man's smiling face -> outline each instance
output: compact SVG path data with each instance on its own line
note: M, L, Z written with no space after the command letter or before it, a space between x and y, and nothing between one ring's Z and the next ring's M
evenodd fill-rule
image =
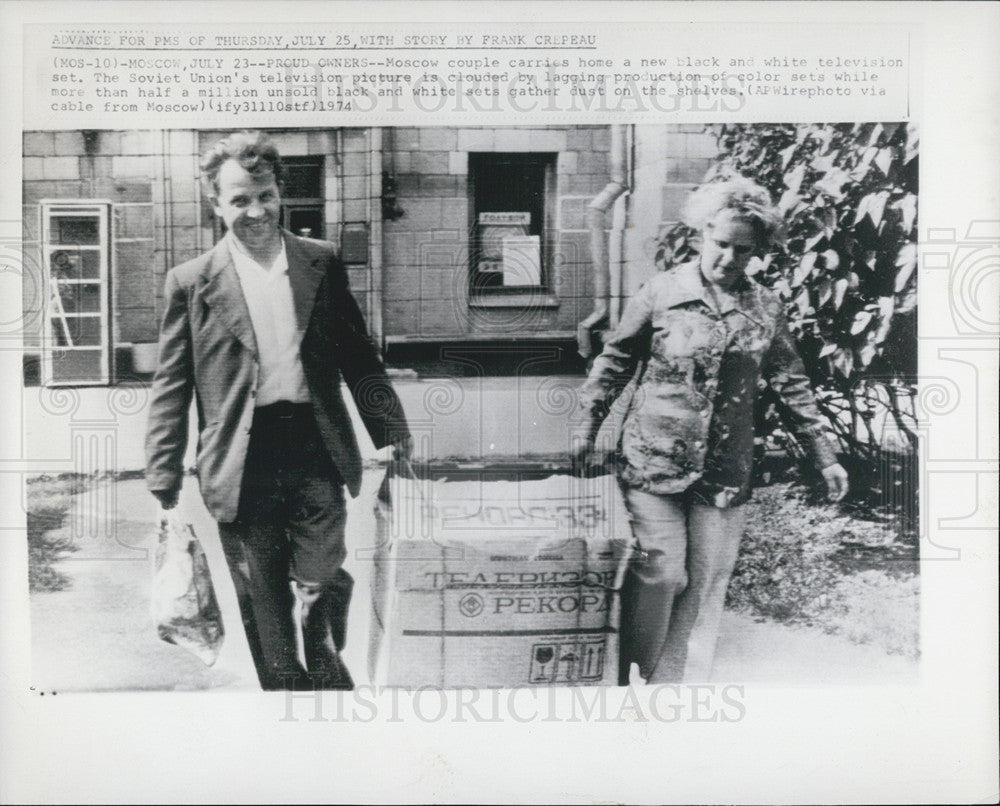
M244 169L236 159L229 159L221 166L216 179L217 195L214 201L215 211L223 220L233 235L251 251L264 249L278 238L280 216L280 192L273 173L269 171L253 174Z

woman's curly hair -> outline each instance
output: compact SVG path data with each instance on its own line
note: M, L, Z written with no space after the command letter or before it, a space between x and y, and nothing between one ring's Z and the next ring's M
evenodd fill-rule
M780 213L773 204L770 194L766 189L746 177L735 175L708 182L697 188L688 198L681 213L681 222L702 232L721 211L732 211L738 219L748 222L753 229L758 248L767 249L784 241L784 222Z

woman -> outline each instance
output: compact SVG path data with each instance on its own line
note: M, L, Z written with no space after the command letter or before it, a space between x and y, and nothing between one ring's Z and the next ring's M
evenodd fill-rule
M746 278L745 270L752 257L762 255L780 238L781 220L766 190L747 179L737 178L703 185L690 196L682 219L703 234L700 257L654 277L629 301L616 331L609 337L582 390L589 421L588 438L577 453L577 464L586 464L608 408L641 364L637 386L624 421L618 454L619 470L637 546L623 583L620 682L627 685L632 661L648 683L705 681L710 674L720 620L745 521L743 504L750 498L754 401L762 374L784 398L798 436L826 480L830 499L839 501L847 491L847 474L839 465L823 419L817 409L776 294Z

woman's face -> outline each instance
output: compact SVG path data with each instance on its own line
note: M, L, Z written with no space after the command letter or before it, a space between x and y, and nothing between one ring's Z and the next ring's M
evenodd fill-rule
M728 290L743 274L758 245L751 224L739 218L732 211L722 210L704 228L700 262L701 271L706 281Z

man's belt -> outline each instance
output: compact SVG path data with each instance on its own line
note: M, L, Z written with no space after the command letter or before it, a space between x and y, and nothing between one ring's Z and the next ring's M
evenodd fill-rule
M312 415L313 408L311 403L295 403L288 401L278 401L274 403L259 407L254 411L255 418L271 420L294 420Z

